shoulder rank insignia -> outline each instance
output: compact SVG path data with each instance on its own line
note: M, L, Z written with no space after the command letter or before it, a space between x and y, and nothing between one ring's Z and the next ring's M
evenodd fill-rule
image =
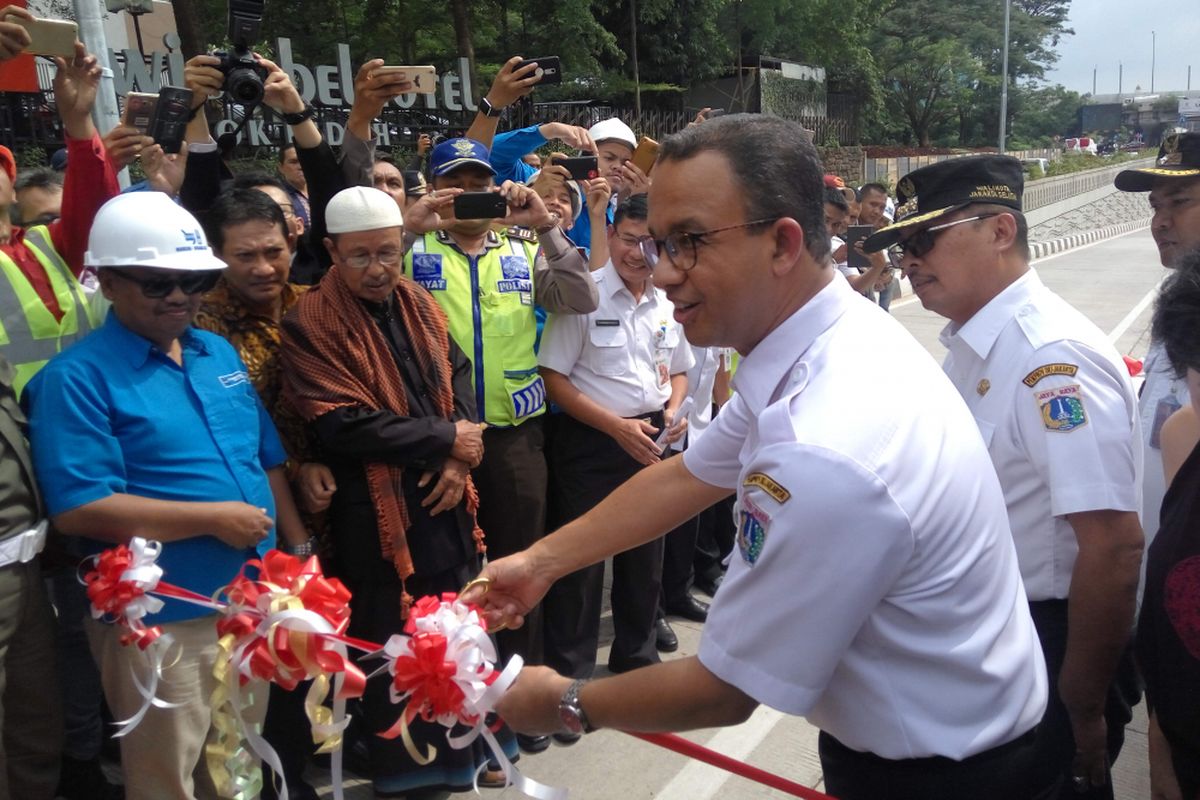
M1045 429L1054 432L1069 432L1085 425L1087 421L1081 393L1081 387L1077 384L1036 392L1035 399L1039 406Z
M748 475L743 483L743 487L755 487L762 490L779 503L781 504L790 499L790 492L768 475L761 472L756 472Z
M510 237L533 243L538 241L537 235L532 229L518 226L513 226L506 229L506 234Z
M1046 377L1052 375L1065 375L1070 377L1074 377L1078 370L1077 365L1064 363L1053 363L1038 367L1025 376L1022 382L1028 387L1032 388L1041 380Z

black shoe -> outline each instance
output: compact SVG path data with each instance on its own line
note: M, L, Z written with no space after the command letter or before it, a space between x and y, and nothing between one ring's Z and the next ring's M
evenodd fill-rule
M693 584L696 589L710 597L714 597L722 582L724 577L724 573L719 573L716 577L711 579L706 577L698 576L695 579Z
M660 616L655 620L656 649L660 652L675 652L678 648L679 643L676 635L668 622L665 618Z
M694 622L705 622L709 611L709 605L695 598L695 597L688 593L684 599L667 605L666 610L667 614L675 615Z
M563 732L559 732L552 735L553 740L559 744L566 746L573 745L581 738L582 734L578 733Z
M533 754L542 752L549 748L551 740L549 735L541 735L534 736L517 733L516 738L519 746L521 750L527 753Z
M614 674L620 674L651 665L659 662L656 656L654 660L636 659L628 659L610 656L607 666L608 670Z
M63 755L57 796L70 800L124 800L125 794L124 787L109 783L101 767L99 758L87 760L78 760Z

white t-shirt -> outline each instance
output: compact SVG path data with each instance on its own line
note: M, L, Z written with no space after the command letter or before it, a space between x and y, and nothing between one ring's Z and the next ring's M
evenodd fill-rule
M550 314L544 329L538 360L540 365L567 376L573 385L588 397L621 417L634 417L663 409L671 394L670 376L686 372L693 364L692 351L684 339L681 326L673 319L674 307L662 292L649 285L640 300L636 300L610 262L592 274L599 291L599 306L590 314Z
M849 747L895 760L940 755L958 760L1013 740L1039 723L1047 703L1046 670L1023 591L1000 488L977 428L957 393L928 353L886 312L861 300L838 274L829 285L760 342L738 367L735 393L698 444L684 453L684 464L699 480L738 491L738 548L709 616L698 655L707 669L764 704L806 717Z
M1044 286L1032 268L993 299L963 326L947 325L940 339L949 351L943 366L976 418L1003 488L1024 582L1030 601L1067 598L1078 548L1075 534L1065 515L1099 510L1140 511L1142 458L1137 403L1126 365L1103 333L1091 321Z

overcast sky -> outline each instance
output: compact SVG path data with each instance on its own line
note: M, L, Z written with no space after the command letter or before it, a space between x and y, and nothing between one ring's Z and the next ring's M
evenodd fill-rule
M1123 64L1123 88L1128 93L1139 85L1148 93L1151 85L1151 32L1156 31L1156 63L1154 71L1155 91L1187 89L1188 64L1192 66L1192 90L1200 92L1200 0L1073 0L1068 25L1076 34L1064 38L1059 45L1059 61L1046 78L1081 93L1091 93L1093 69L1097 69L1096 92L1102 94L1118 92L1118 62Z

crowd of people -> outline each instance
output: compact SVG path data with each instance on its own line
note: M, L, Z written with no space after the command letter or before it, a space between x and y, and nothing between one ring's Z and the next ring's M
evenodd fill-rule
M527 666L491 722L508 758L574 742L595 727L661 731L737 723L761 702L818 724L826 790L836 798L1113 798L1110 770L1145 684L1155 797L1200 799L1199 543L1194 516L1200 417L1200 133L1168 138L1155 167L1121 172L1117 189L1148 194L1161 261L1174 272L1160 293L1140 398L1123 360L1091 322L1043 285L1030 264L1021 163L996 154L950 159L903 176L895 191L826 174L803 128L767 115L704 116L663 142L652 171L633 163L639 136L616 117L585 128L556 122L498 133L501 112L534 88L536 64L504 63L465 136L421 140L412 164L377 151L371 122L413 84L375 58L359 68L344 143L332 149L289 74L263 57L264 103L287 124L275 172L233 173L211 133L206 108L225 82L215 56L197 55L185 67L194 107L179 155L125 124L101 136L91 118L101 70L79 43L72 58L56 58L55 99L67 142L56 166L24 169L0 146L0 492L0 654L3 720L0 798L213 798L230 794L204 753L221 740L210 704L219 654L212 612L170 600L148 619L175 642L155 706L120 743L124 785L109 785L99 766L107 723L138 712L143 658L108 621L93 619L77 572L86 557L136 536L159 541L167 580L207 597L272 547L320 562L352 591L350 635L379 642L402 630L415 598L458 590L482 575L469 597L487 609L502 662L518 654ZM368 681L344 745L379 797L420 797L506 781L481 742L419 760L401 738L381 738L399 714L385 675ZM270 688L243 711L279 756L283 774L262 778L261 796L316 797L304 774L314 749L303 689ZM947 318L942 368L886 311L905 275L923 306ZM0 8L0 60L20 54L29 42L14 7ZM671 617L705 623L698 656L661 660L678 647ZM607 557L614 633L604 678L596 678ZM576 181L551 148L596 155L596 177ZM416 743L445 742L440 725L416 719L409 730ZM469 219L464 201L489 195L504 209ZM146 179L122 193L116 173L138 159Z

